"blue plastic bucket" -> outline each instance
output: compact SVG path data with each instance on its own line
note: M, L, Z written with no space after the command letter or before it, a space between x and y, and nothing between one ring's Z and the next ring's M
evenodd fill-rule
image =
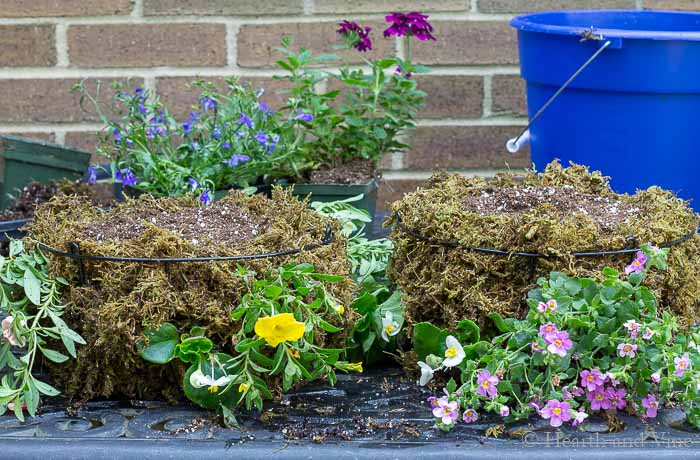
M655 185L672 190L685 199L691 199L696 210L700 208L700 13L606 10L545 12L516 17L511 24L518 32L521 74L527 84L528 111L531 118L575 71L595 53L603 43L610 40L610 45L575 79L530 127L531 156L535 166L540 169L555 158L587 165L611 177L611 184L617 192L632 192ZM586 32L603 40L581 40Z

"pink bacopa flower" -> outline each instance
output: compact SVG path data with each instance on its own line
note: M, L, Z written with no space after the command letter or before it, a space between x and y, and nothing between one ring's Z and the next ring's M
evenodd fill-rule
M644 340L650 340L653 336L655 333L653 330L648 327L647 327L642 337L643 337Z
M545 313L547 310L547 304L544 302L539 302L537 308L538 313Z
M595 391L587 393L587 399L590 403L591 409L596 411L602 409L606 410L611 408L611 402L607 394L601 386Z
M594 391L604 384L604 377L598 369L593 369L591 370L583 370L580 374L581 386L590 392Z
M538 336L542 337L546 340L550 337L554 337L559 332L556 326L552 323L547 323L541 326L539 331Z
M661 378L660 372L656 372L652 374L651 373L650 379L654 384L658 384Z
M658 402L654 394L648 394L642 401L642 405L646 410L646 414L645 412L646 417L652 418L656 417L658 408Z
M491 375L488 370L482 370L479 374L477 380L477 394L492 399L497 395L497 386L499 382L499 378L495 375Z
M584 395L584 390L581 388L577 386L574 386L571 391L572 394L577 397Z
M623 343L617 346L618 354L621 357L626 357L635 358L638 346L635 344Z
M675 370L675 375L682 378L686 371L690 366L689 353L684 353L680 358L676 357L674 358Z
M540 346L538 342L532 342L531 345L531 351L534 353L542 353L543 351L542 347Z
M508 406L503 405L503 406L500 407L499 412L499 413L501 417L505 417L509 416L510 412L510 410Z
M588 418L589 415L585 412L581 411L576 411L574 421L572 422L572 426L576 427L584 422L586 418Z
M565 422L571 420L570 404L566 402L561 402L557 400L550 399L541 411L541 416L545 419L550 419L550 425L554 427L559 427Z
M568 388L564 388L562 389L563 397L566 401L567 400L573 399L574 396L573 395L569 390Z
M559 331L556 335L547 337L545 337L545 341L548 343L547 350L549 352L557 355L561 357L565 357L567 353L573 346L573 342L569 338L568 332L563 331Z
M633 273L638 274L643 272L645 265L647 261L647 258L641 250L636 253L636 258L632 262L632 263L625 267L625 273L628 275Z
M615 378L613 374L609 372L606 372L604 375L604 379L605 381L610 383L612 386L616 387L620 382L616 379Z
M641 325L633 319L626 321L623 325L633 339L636 339Z
M537 307L537 311L540 313L553 312L557 311L558 307L557 301L555 299L551 299L546 302L539 302L538 306Z
M469 408L464 411L462 419L463 418L464 423L471 423L477 420L478 419L478 415L476 411L471 408Z
M610 402L611 407L619 410L624 409L627 405L627 401L625 400L626 392L623 388L616 389L611 387L607 387L605 391Z
M437 399L437 406L433 410L433 415L437 418L439 418L444 425L451 425L458 419L459 415L459 403L455 401L450 401L445 397Z
M432 396L428 398L427 401L431 409L435 409L435 408L439 407L438 402L438 398L434 396Z

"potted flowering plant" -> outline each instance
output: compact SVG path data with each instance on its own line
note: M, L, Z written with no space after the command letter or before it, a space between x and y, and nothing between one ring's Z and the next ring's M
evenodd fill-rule
M310 50L303 48L297 52L292 51L293 39L284 38L280 51L286 56L276 64L287 73L276 77L289 80L292 86L289 106L292 111L307 114L306 127L307 136L298 157L312 167L290 178L295 182L295 194L302 195L312 194L314 201L334 201L361 194L366 198L355 206L374 213L377 186L377 165L383 156L392 152L406 150L409 146L401 141L401 136L415 125L415 116L424 103L426 94L418 89L412 74L429 72L427 67L413 64L411 60L410 45L412 39L435 40L428 16L417 12L407 13L393 13L385 17L390 26L382 33L386 39L397 35L405 40L406 58L390 57L374 60L368 59L361 55L372 49L371 29L346 20L339 23L337 33L343 38L343 45L338 46L345 56L337 75L314 68L320 62L341 61L336 55L314 56ZM369 69L350 68L348 56L359 51L363 64ZM314 89L323 81L330 90L319 94Z

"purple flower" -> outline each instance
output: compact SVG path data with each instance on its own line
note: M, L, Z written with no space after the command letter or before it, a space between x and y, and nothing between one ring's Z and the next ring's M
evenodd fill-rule
M581 386L591 392L596 390L604 384L604 377L598 369L593 369L591 370L583 370L580 374Z
M116 179L122 181L122 186L130 186L132 187L136 185L135 177L129 167L116 171Z
M434 396L432 396L428 398L427 401L431 409L435 409L435 408L439 407L438 402L438 398Z
M617 349L620 357L626 357L635 358L638 346L635 344L623 343L618 345Z
M89 166L88 169L88 174L87 183L90 184L95 184L97 180L97 171L93 166Z
M471 423L477 420L478 419L478 415L476 411L471 408L469 408L464 411L462 419L463 418L464 423Z
M163 122L163 118L154 116L149 120L150 125L146 130L146 135L149 140L153 140L158 135L167 135L167 129Z
M114 141L116 143L121 143L123 139L123 137L119 130L116 127L113 131Z
M587 417L588 419L588 415L586 412L580 411L576 411L574 421L572 422L572 426L576 427L577 426L584 422Z
M538 342L534 341L531 344L531 351L534 353L542 353L543 351L543 350L539 344Z
M134 91L135 97L144 97L143 93L143 89L140 87L136 87Z
M459 405L457 401L448 401L446 397L444 397L437 400L437 407L433 409L433 415L441 420L444 425L450 425L454 423L457 419L459 417L459 413L458 409Z
M213 140L214 139L217 139L221 137L222 133L221 128L220 126L216 126L212 132L211 136Z
M190 115L188 119L182 124L182 128L184 133L184 136L188 136L190 132L192 127L198 120L201 113L190 112Z
M619 410L624 409L627 405L627 401L625 400L626 392L623 388L616 389L611 387L607 387L605 391L610 402L611 407Z
M541 415L541 407L539 403L539 400L535 399L528 403L528 406L532 408L538 415Z
M261 130L259 130L255 138L260 144L261 146L265 147L267 144L269 140L269 136L266 134Z
M541 326L539 331L538 336L543 337L546 341L550 338L555 338L559 331L556 326L552 323L548 323Z
M477 394L492 399L497 395L497 386L499 382L499 378L495 375L491 375L488 370L482 370L479 374L477 380Z
M576 397L582 396L584 394L584 390L582 388L578 386L574 386L571 390L571 393Z
M561 357L565 357L568 351L568 350L572 348L573 344L569 337L568 333L564 331L559 331L555 336L549 336L545 337L545 341L548 345L547 347L547 351L553 354L555 354Z
M280 137L279 135L272 135L271 138L270 142L268 146L268 153L273 153L276 148L279 141Z
M216 101L211 98L204 96L200 98L200 102L204 111L207 111L211 109L216 109L217 105Z
M499 413L501 417L505 417L509 416L510 412L510 410L508 406L503 405L503 406L500 407L499 412Z
M263 102L259 104L259 109L261 113L263 113L264 118L266 118L270 115L274 114L274 111L269 108L266 103Z
M188 182L190 186L192 191L194 191L199 187L199 183L193 178L188 178Z
M631 264L625 267L625 273L628 275L634 273L638 274L643 272L646 261L647 263L647 258L642 251L637 251L635 260Z
M541 411L541 416L545 419L550 419L550 425L554 427L560 427L565 421L569 421L571 419L570 404L566 402L562 402L552 399L550 399Z
M312 114L304 113L301 109L297 109L297 115L294 120L299 120L303 122L311 122L314 118Z
M248 155L240 154L233 154L229 159L225 161L225 164L230 167L235 167L242 163L244 163L250 160L250 158Z
M590 401L592 411L593 410L597 410L604 409L606 410L611 408L611 402L607 394L601 386L597 390L587 393L587 400Z
M648 394L642 401L642 405L646 410L646 417L652 418L656 417L658 408L658 402L654 394Z
M222 148L225 149L230 149L231 147L230 143L227 142L223 142L222 144Z
M210 191L208 189L204 189L199 198L200 201L205 205L207 205L211 203L212 199L210 195Z
M656 372L652 374L651 373L650 380L653 382L651 383L658 384L660 381L661 377L660 372Z
M405 13L393 12L386 17L386 22L392 25L384 31L384 37L387 38L393 36L414 36L421 41L428 40L437 40L432 34L434 28L427 20L429 16L416 12Z
M639 331L640 325L640 324L633 319L626 321L623 325L630 335L631 338L636 339Z
M642 337L643 337L644 340L650 340L654 334L655 332L651 329L648 327L647 327Z
M147 109L143 103L139 103L138 105L138 109L141 114L147 114L148 112L148 110Z
M243 113L242 112L238 120L238 123L242 124L248 127L248 128L252 128L253 127L253 123L252 119Z
M605 380L609 382L612 386L616 386L619 385L619 381L616 379L615 379L613 374L609 372L606 372L603 376Z
M686 371L690 367L689 354L685 353L679 358L674 356L675 371L675 375L679 377L683 377Z
M346 37L357 37L357 41L353 45L359 52L365 52L372 49L372 43L369 36L372 27L364 27L364 30L361 26L354 22L344 20L340 23L338 23L339 28L337 33Z

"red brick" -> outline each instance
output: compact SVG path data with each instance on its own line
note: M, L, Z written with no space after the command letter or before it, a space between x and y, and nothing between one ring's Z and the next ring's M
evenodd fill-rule
M405 169L419 169L423 170L442 169L467 169L517 167L528 167L530 163L529 152L512 155L508 153L505 147L506 141L518 133L521 127L507 126L474 126L470 127L418 127L407 143L414 147L405 155L404 164Z
M132 0L3 0L0 10L0 17L55 17L88 16L129 15L132 9Z
M425 13L430 12L463 12L469 10L469 2L464 0L354 0L350 1L346 0L315 0L312 9L312 13L316 14L373 13L384 13L392 11L420 11Z
M80 96L71 92L72 86L80 81L73 79L15 79L11 80L0 80L0 122L10 123L47 122L75 123L80 122L97 122L99 118L89 102L85 102L84 109L79 106ZM103 108L108 111L110 106L109 100L114 91L109 87L113 80L105 79L102 83L101 95L100 99ZM86 82L86 86L91 94L95 94L94 78ZM135 79L130 83L134 86L141 84L141 80Z
M64 146L91 153L93 154L91 162L95 163L101 161L105 161L105 159L97 156L95 152L100 139L97 132L92 131L82 132L72 131L65 134Z
M540 11L559 10L594 9L636 9L636 4L635 0L526 0L478 0L478 10L483 13L523 13Z
M303 0L258 0L254 1L248 0L144 0L144 15L231 15L235 16L248 15L271 15L300 14L304 12Z
M425 108L419 112L418 118L477 118L482 116L483 86L483 78L476 76L435 76L429 75L417 77L418 89L427 93Z
M283 37L290 36L294 37L294 45L295 49L302 47L311 49L315 54L336 53L331 47L340 43L336 32L337 26L335 22L329 23L300 23L257 25L245 25L241 27L238 36L238 64L243 67L276 67L275 62L283 57L277 50ZM364 54L368 58L384 57L395 54L395 40L381 38L381 34L374 34L373 51ZM357 63L361 61L360 53L354 51L349 54L350 62ZM368 23L376 31L379 26L375 23Z
M643 0L643 6L645 9L668 10L677 10L700 11L700 0Z
M83 25L71 26L68 31L69 57L72 66L100 67L204 66L221 66L226 64L226 33L224 24L112 24L110 25Z
M55 28L51 25L2 25L0 29L0 67L39 67L52 66L56 63L55 36Z
M525 90L525 83L518 75L495 75L492 79L492 98L493 104L492 111L494 115L514 114L521 115L527 115L527 104Z
M160 98L169 110L178 120L183 119L188 115L194 105L198 103L199 90L195 88L190 88L189 84L197 77L162 77L157 80L157 92ZM240 81L247 82L255 88L264 88L265 92L260 99L274 109L279 109L286 101L289 96L279 93L290 86L286 81L260 77L243 77ZM204 79L218 86L220 91L225 91L226 87L224 76Z
M490 64L495 65L516 64L518 59L517 35L507 22L485 21L456 21L452 22L434 22L437 41L418 42L413 45L414 55L417 62L430 65L485 65Z
M384 179L381 184L378 191L377 204L377 211L387 211L391 209L391 203L402 199L405 194L415 191L417 187L423 185L426 181L415 179L392 179L388 180Z

